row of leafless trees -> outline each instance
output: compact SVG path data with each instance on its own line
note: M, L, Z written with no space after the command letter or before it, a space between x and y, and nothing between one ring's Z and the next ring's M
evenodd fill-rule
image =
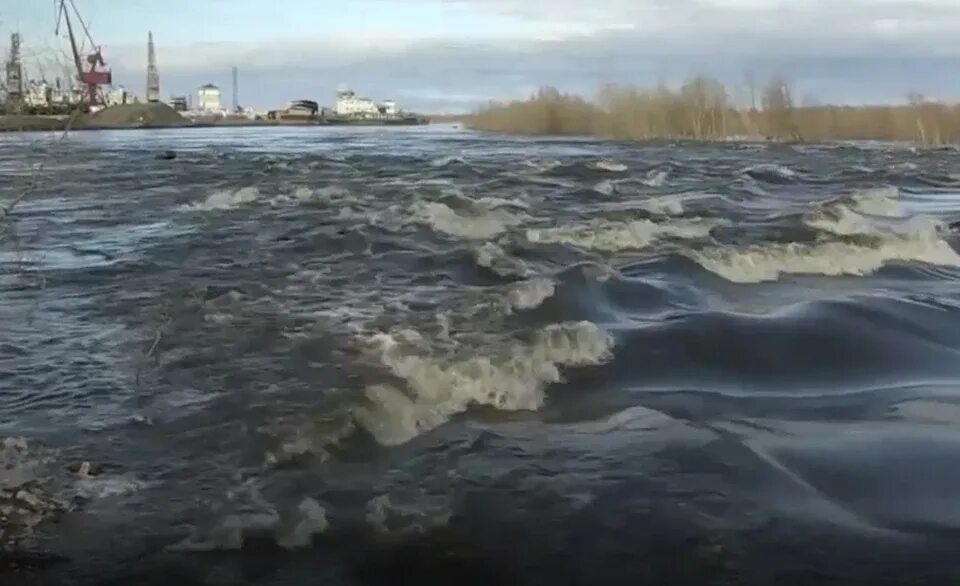
M920 95L911 95L905 105L867 106L796 106L790 84L779 78L772 79L760 91L760 103L745 107L737 107L724 84L714 79L700 77L689 80L679 88L660 87L645 89L630 85L609 85L602 87L593 101L548 87L541 89L525 101L493 102L480 108L469 117L468 124L475 129L506 133L560 135L595 135L626 140L667 139L715 140L736 137L764 137L773 139L811 141L855 139L868 140L913 141L928 145L960 142L960 106L927 101Z

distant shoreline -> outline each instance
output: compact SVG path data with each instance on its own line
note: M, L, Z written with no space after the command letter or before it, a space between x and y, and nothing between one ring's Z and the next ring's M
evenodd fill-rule
M179 122L175 123L107 124L75 120L70 126L70 131L161 129L215 128L222 127L326 127L349 126L382 126L386 127L407 126L425 126L433 122L428 116L418 120L338 120L332 119L310 120L267 120L229 119ZM69 116L17 116L5 115L0 117L0 133L33 132L61 132L67 129Z

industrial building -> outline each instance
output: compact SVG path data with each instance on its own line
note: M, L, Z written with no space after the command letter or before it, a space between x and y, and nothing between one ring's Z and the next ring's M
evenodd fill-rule
M395 117L399 114L396 104L393 100L386 100L379 103L369 98L359 97L352 90L342 89L337 91L337 100L335 110L338 116L354 118L376 118Z
M215 84L209 83L202 86L198 90L198 102L197 107L201 112L222 114L224 110L221 98L221 90Z
M295 100L290 102L282 109L278 111L269 111L267 117L268 119L287 120L308 120L315 119L318 115L320 108L319 104L315 101L311 100Z

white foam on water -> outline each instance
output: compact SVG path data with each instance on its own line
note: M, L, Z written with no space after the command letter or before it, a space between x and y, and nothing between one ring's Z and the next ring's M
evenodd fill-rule
M133 494L145 487L145 483L132 476L83 476L77 483L76 488L78 495L90 499L103 499Z
M766 174L782 178L783 179L792 179L797 176L797 172L790 168L785 166L774 164L759 164L746 167L740 172L746 174Z
M314 499L306 498L299 503L293 515L288 518L282 518L274 529L276 544L286 549L309 547L315 535L324 533L328 527L325 509Z
M627 166L616 161L603 159L605 160L598 161L588 164L591 169L604 171L618 173L626 172L629 168Z
M684 214L683 198L677 194L673 196L667 196L648 199L641 203L640 207L654 214L672 216L678 216Z
M449 522L452 512L449 497L428 495L420 493L411 496L397 495L393 496L386 494L375 497L368 502L366 508L366 521L379 532L389 534L398 534L421 533L434 528L446 526Z
M603 180L592 187L593 191L605 196L610 196L614 194L616 190L616 188L613 182L609 180Z
M649 187L662 187L666 185L669 174L666 170L650 170L647 174L645 179L640 182Z
M869 219L843 205L837 205L832 207L806 216L803 221L808 226L815 229L837 235L867 235L876 233L874 225Z
M557 160L546 161L540 162L528 160L524 160L521 164L532 169L538 173L545 173L562 166L561 162Z
M713 224L703 221L685 221L657 223L645 219L627 222L613 222L603 221L595 222L591 225L546 229L529 229L526 234L527 240L533 243L557 243L571 245L586 249L613 252L632 249L644 249L660 239L669 238L694 239L708 237Z
M206 552L215 551L235 551L243 549L247 534L270 535L278 546L288 549L307 547L311 545L313 536L325 532L328 527L325 509L312 498L304 498L293 510L280 512L271 504L263 500L256 488L245 485L237 490L248 492L251 500L235 512L218 519L206 532L194 527L190 535L181 541L166 547L168 551ZM232 500L238 496L231 491L227 496Z
M491 197L487 196L476 200L476 203L486 209L507 208L515 208L524 210L528 210L530 206L528 203L516 200L497 197Z
M879 188L859 191L852 196L854 204L854 209L860 213L877 216L894 217L903 217L905 214L899 202L900 192L896 187L890 186Z
M430 161L430 166L435 168L439 168L447 166L454 164L466 164L466 162L463 158L455 156L447 156L439 158Z
M901 208L898 199L899 194L896 188L883 188L858 192L845 200L830 202L820 209L805 216L803 221L807 225L815 229L832 234L843 236L861 235L866 236L880 236L891 233L905 235L912 233L938 229L942 224L931 218L920 215L913 217L908 217Z
M943 241L933 226L927 225L908 235L886 235L868 244L837 242L775 244L742 248L722 248L688 253L693 259L706 269L734 282L751 283L776 280L783 274L811 274L831 276L870 274L891 261L911 261L946 266L960 266L960 257L947 242Z
M413 216L420 222L429 226L435 231L465 239L487 239L500 234L515 226L522 224L524 219L500 207L490 208L479 202L472 209L454 210L445 204L436 202L417 202L413 207Z
M540 306L544 301L554 295L555 291L555 283L548 279L540 278L519 282L510 286L507 295L507 301L511 309L520 311L533 309Z
M503 277L518 277L525 278L531 273L530 269L523 260L510 256L499 246L491 242L486 242L480 248L473 250L473 255L477 265L486 268Z
M37 459L32 453L26 439L8 437L0 440L0 490L14 490L39 479L39 474L42 461Z
M234 190L220 190L213 193L203 202L182 205L179 209L183 211L213 211L233 209L257 201L260 196L260 191L255 187L249 186Z
M453 415L463 412L472 405L487 405L503 410L537 410L543 405L546 385L561 381L560 367L599 364L610 358L613 342L610 336L590 322L569 322L549 326L538 332L530 344L514 343L511 352L498 356L476 355L470 358L445 361L411 347L409 340L418 341L414 335L377 334L368 341L380 364L405 383L406 391L387 385L373 386L367 389L368 405L356 408L354 413L359 425L383 445L399 445L443 424Z

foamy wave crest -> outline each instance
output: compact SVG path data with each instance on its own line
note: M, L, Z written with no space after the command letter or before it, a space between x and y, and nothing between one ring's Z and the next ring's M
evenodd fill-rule
M817 211L807 215L804 219L804 224L821 231L842 236L853 236L857 235L878 237L888 234L909 235L913 233L925 233L939 229L941 224L933 218L922 216L908 217L901 208L897 199L898 193L895 188L863 191L839 202L832 202Z
M867 244L843 242L827 242L815 244L792 243L781 245L755 246L743 249L718 249L690 253L693 259L705 268L733 282L750 283L777 280L781 274L816 274L829 276L869 274L891 261L912 261L945 266L960 266L960 257L947 242L943 241L934 227L928 226L909 235L878 238Z
M507 294L507 302L512 310L528 310L533 309L541 305L545 300L554 295L555 291L555 286L554 282L548 279L533 279L516 283L511 286Z
M527 238L530 242L541 243L558 243L571 245L586 249L614 252L624 250L646 248L659 239L668 238L694 239L709 236L712 225L701 221L666 223L656 223L649 220L638 220L629 222L599 222L588 226L533 230L527 230Z
M485 267L501 277L517 277L526 278L530 273L530 268L520 259L508 255L502 248L491 242L488 242L473 252L474 258L478 266Z
M180 210L191 211L208 211L227 210L236 208L246 204L252 203L258 200L260 196L260 191L255 187L249 186L234 190L221 190L213 193L203 202L188 204L181 206Z
M605 180L600 182L593 186L593 191L605 196L611 196L616 192L616 188L613 182L609 180Z
M602 171L617 173L627 172L628 168L627 166L616 161L608 160L601 160L588 164L589 168Z
M873 230L871 222L861 215L842 205L839 205L804 217L804 223L811 228L838 235L870 234Z
M641 204L641 208L655 214L661 215L678 216L684 214L683 199L679 196L664 196L666 197L653 198L646 200Z
M347 188L336 185L329 185L316 189L302 186L296 188L292 191L279 194L270 200L270 204L275 206L305 203L330 204L339 203L337 204L357 203L360 201L353 196Z
M355 417L360 425L382 445L399 445L443 424L452 416L465 410L472 405L488 405L503 410L536 410L543 405L545 386L561 381L560 367L599 364L611 357L612 338L591 322L572 322L549 326L538 333L530 344L515 344L511 350L498 357L481 355L459 360L445 361L421 353L407 341L418 336L378 334L369 341L378 359L392 374L405 382L406 392L390 385L378 385L367 388L368 405L356 408Z
M895 186L866 190L855 193L852 197L854 208L858 212L870 215L890 217L901 217L905 215L899 201L900 192Z
M513 214L499 205L490 207L482 202L478 202L463 209L454 210L445 204L436 202L418 202L414 207L413 213L418 221L430 226L435 231L462 238L471 239L487 239L500 234L512 227L523 223L522 217Z
M529 160L524 160L521 164L537 173L545 173L562 166L561 161L555 160L541 162Z
M463 165L467 163L463 158L454 156L448 156L435 159L430 162L430 166L435 168L439 168L457 164Z
M667 171L663 170L651 170L647 174L645 179L640 182L649 187L661 187L665 186L669 175Z
M791 181L797 178L797 172L790 168L785 166L773 164L759 164L744 168L741 173L752 177L758 179L770 182L774 182Z

